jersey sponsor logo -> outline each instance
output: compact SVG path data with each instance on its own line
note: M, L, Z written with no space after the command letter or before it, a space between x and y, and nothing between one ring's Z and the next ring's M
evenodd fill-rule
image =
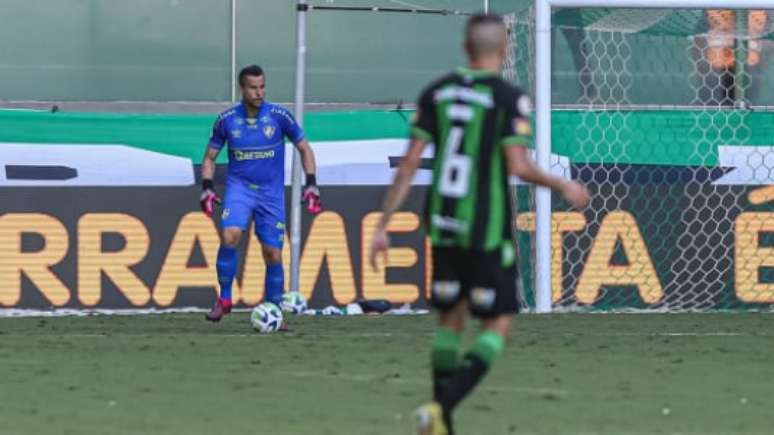
M432 286L432 291L433 297L436 301L444 303L453 302L458 298L460 291L460 282L456 281L435 281Z
M233 158L235 161L256 160L271 158L275 157L275 150L261 151L248 151L234 150L232 153Z
M263 128L263 132L266 138L269 139L273 137L276 130L274 126L270 125L265 125Z
M469 224L465 222L451 217L438 215L434 215L431 217L432 225L442 230L445 230L457 233L467 233L469 230Z
M458 104L453 104L448 106L447 111L447 115L450 120L457 121L468 122L473 118L474 114L473 110L470 106Z
M476 287L471 290L471 301L476 308L487 309L491 309L494 304L496 296L495 290L491 288Z
M466 103L473 103L482 106L486 108L490 108L494 106L494 102L491 94L478 91L470 88L457 86L447 86L435 92L434 97L435 102L459 100Z

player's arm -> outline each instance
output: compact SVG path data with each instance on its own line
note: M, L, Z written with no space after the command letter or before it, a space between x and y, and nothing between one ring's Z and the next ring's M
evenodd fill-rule
M200 199L200 205L202 210L208 217L212 216L215 203L220 203L220 199L215 191L214 182L214 176L216 164L215 161L221 149L212 148L208 144L202 161L201 168L202 192Z
M516 145L506 146L505 151L508 175L518 176L521 180L550 188L561 193L565 199L578 209L586 206L590 199L588 192L582 185L574 181L564 179L550 175L536 166L529 157L526 147Z
M316 173L316 161L315 157L314 152L309 143L306 139L302 139L302 140L295 144L295 146L298 150L301 156L303 168L306 174L314 176Z
M423 152L428 143L425 139L416 137L411 140L408 151L402 160L395 175L392 185L388 189L382 208L383 214L378 224L373 237L370 261L373 268L377 268L376 260L378 255L382 254L386 263L389 244L389 240L386 233L386 227L395 211L398 210L403 203L410 189L412 181L416 172L420 165Z
M383 213L373 235L370 256L370 264L376 270L378 266L376 260L378 255L382 254L386 265L389 240L386 230L389 221L395 211L399 209L408 194L412 181L417 170L420 166L423 152L426 146L433 141L437 133L436 109L433 96L433 88L432 84L420 94L417 104L417 110L413 116L411 124L411 137L408 149L395 174L393 182L387 191L383 204Z
M316 182L316 161L313 149L306 139L302 139L294 144L300 154L306 180L302 198L307 204L307 208L310 213L315 214L322 212L322 207L319 189Z
M214 176L216 165L215 161L220 151L221 150L207 146L202 162L201 167L201 180L208 180L212 181L214 178Z
M321 196L316 180L316 161L314 152L308 141L306 140L304 132L290 112L283 109L278 112L278 120L286 138L292 142L300 154L306 180L304 189L302 195L303 201L306 203L308 211L313 214L319 214L322 210Z
M531 141L531 124L529 118L532 104L528 96L515 92L506 105L506 116L513 121L504 125L500 133L503 138L500 143L506 158L507 171L509 175L518 177L523 181L547 187L559 192L575 207L581 208L588 204L590 197L585 188L577 182L555 177L537 167L529 157L526 145Z
M200 197L200 205L202 210L208 217L212 216L215 203L220 203L220 199L215 191L214 182L214 177L216 165L215 161L220 151L227 141L227 137L223 120L219 117L214 123L211 136L207 145L205 151L201 166L202 193Z

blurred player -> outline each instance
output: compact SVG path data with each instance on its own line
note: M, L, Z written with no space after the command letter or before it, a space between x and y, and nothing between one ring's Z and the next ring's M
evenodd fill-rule
M432 303L439 311L440 317L431 352L434 400L420 407L417 413L420 434L439 435L453 433L451 416L455 408L477 385L502 351L511 325L512 315L518 311L516 292L517 275L513 242L512 217L508 197L508 175L515 175L525 181L556 189L572 206L583 207L590 201L586 189L578 183L554 177L541 171L529 160L527 150L530 132L530 102L527 96L499 78L499 71L506 54L506 29L501 18L493 15L477 15L468 20L465 36L465 49L469 59L469 67L460 69L435 81L420 95L409 148L386 195L382 218L374 234L370 260L375 269L378 256L387 254L389 243L386 231L391 215L400 207L408 192L423 151L430 142L435 144L433 180L427 199L427 227L432 243L433 267ZM460 334L464 327L468 311L482 320L482 329L471 350L460 359Z
M737 95L737 63L746 62L747 72L752 78L746 85L747 89L743 96L748 99L756 93L762 60L763 46L762 40L767 32L769 19L767 11L763 10L735 11L731 10L710 9L706 12L708 25L707 40L707 46L704 51L705 60L709 65L711 74L707 74L704 78L705 84L699 89L699 98L706 104L717 104L725 106L733 106L742 95ZM738 44L742 41L741 35L747 36L747 59L737 59ZM747 28L737 28L737 15L747 13Z
M734 69L736 65L736 57L734 52L736 25L736 11L730 10L715 10L707 10L707 18L709 26L708 39L708 46L706 53L707 60L714 69L719 70ZM757 66L761 60L762 43L761 39L767 30L768 16L766 10L748 10L747 29L739 29L749 36L747 57L746 62L751 67Z
M282 250L285 234L284 188L285 138L291 141L300 152L306 176L306 185L303 196L309 211L315 214L321 211L320 195L315 176L316 167L314 154L302 130L288 110L265 100L265 74L259 66L253 65L243 69L238 76L243 101L220 114L215 122L201 167L202 185L203 191L200 200L202 211L212 217L214 203L221 202L214 189L215 158L227 143L229 159L221 224L221 243L217 258L217 269L220 295L213 309L206 315L206 319L216 322L231 311L232 303L231 289L238 263L237 246L252 217L266 265L264 299L279 304L284 290L284 275L282 261Z

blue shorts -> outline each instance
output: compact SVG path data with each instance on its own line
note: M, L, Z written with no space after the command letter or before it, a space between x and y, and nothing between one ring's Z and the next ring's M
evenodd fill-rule
M285 219L284 186L280 189L262 190L261 186L249 185L238 182L227 182L221 218L221 228L237 227L244 231L248 226L251 215L254 221L256 235L262 244L281 249L285 238Z

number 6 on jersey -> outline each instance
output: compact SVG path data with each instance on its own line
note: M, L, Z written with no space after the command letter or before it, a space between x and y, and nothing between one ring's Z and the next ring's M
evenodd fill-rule
M439 191L443 196L455 198L461 198L467 195L469 187L469 179L472 162L470 157L459 153L461 145L465 135L465 129L461 126L454 126L449 131L444 148L444 152L439 185ZM469 106L463 105L450 105L447 110L449 120L467 122L473 117L473 111Z

